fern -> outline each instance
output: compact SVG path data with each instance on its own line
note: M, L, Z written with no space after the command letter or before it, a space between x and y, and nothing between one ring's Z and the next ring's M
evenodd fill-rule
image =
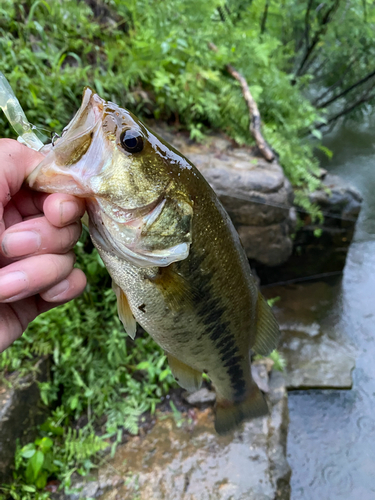
M92 430L88 428L76 430L71 428L68 428L64 437L64 446L58 454L56 459L59 459L65 463L71 465L76 465L81 463L92 456L108 447L108 443L104 441L98 436L91 432Z

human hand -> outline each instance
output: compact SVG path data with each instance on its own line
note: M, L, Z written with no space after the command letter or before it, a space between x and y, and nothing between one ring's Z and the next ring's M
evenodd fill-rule
M84 213L85 206L83 201L70 195L58 194L43 194L32 191L22 185L26 178L44 157L40 154L10 139L0 139L0 353L24 332L27 326L36 316L81 294L86 284L86 278L81 270L73 268L75 257L72 249L79 238L81 231L80 219Z

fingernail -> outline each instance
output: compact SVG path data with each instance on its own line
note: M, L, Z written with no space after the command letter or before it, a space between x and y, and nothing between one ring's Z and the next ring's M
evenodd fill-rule
M0 301L6 300L16 296L27 289L29 284L28 279L25 273L21 271L14 271L16 272L11 272L0 277Z
M41 245L41 238L40 234L34 231L22 231L10 233L5 235L2 242L2 250L5 256L10 257L18 257L26 255L32 254L38 251Z
M68 289L70 285L68 280L64 280L59 283L47 291L43 294L43 299L47 301L50 301L57 298L57 297L63 293Z
M74 202L72 201L65 201L60 203L60 212L61 224L65 224L70 223L80 217L80 213L78 205Z

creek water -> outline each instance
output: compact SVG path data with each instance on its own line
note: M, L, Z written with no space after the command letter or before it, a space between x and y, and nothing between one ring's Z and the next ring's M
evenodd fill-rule
M343 125L327 137L324 144L335 153L331 161L322 160L322 166L350 181L362 193L364 200L354 239L351 245L341 281L333 284L336 294L330 308L335 324L355 347L356 365L353 374L353 390L324 390L294 391L289 393L290 423L288 441L288 460L292 469L292 500L343 500L375 500L375 142L373 133L368 132L374 127L356 128Z

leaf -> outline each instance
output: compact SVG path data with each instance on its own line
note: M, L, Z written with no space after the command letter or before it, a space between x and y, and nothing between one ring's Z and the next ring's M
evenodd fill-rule
M44 459L44 455L42 451L39 450L38 449L29 461L28 466L29 468L29 465L33 475L33 481L36 479L43 465Z
M22 485L22 490L26 492L32 493L36 492L36 488L32 486L26 485Z
M140 363L135 367L139 370L148 370L150 367L150 363L147 361L145 361Z
M316 146L318 147L316 148L320 150L330 159L332 159L333 155L333 151L332 151L328 148L322 145Z
M39 446L42 452L45 454L52 448L54 443L53 442L49 437L43 437L40 442Z
M50 422L52 421L49 419L47 421L43 423L40 427L42 431L49 432L50 432L55 435L60 436L62 436L64 432L64 431L63 427L54 425L54 422Z
M75 395L71 398L70 403L70 407L73 411L74 410L77 408L79 399L78 395Z
M35 445L34 443L30 443L22 448L21 451L21 456L24 458L30 458L35 454L36 450Z
M38 489L42 489L46 486L48 478L48 473L47 471L43 471L38 477L35 482L35 484Z
M315 130L311 130L313 131L311 132L313 136L320 140L322 139L322 132L320 130L316 129L313 129Z
M159 378L159 380L160 382L164 380L167 376L171 374L171 372L169 368L168 368L164 370L160 373Z

